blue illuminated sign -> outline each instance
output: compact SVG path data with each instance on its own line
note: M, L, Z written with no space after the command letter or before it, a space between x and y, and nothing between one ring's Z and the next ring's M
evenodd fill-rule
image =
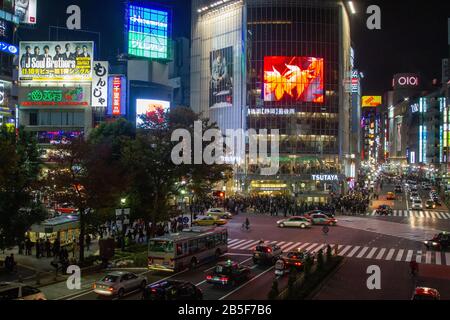
M8 53L14 55L18 55L18 47L17 47L13 45L2 42L0 42L0 51Z
M169 11L131 5L129 6L128 25L128 54L132 56L155 59L169 59L169 44L170 30Z

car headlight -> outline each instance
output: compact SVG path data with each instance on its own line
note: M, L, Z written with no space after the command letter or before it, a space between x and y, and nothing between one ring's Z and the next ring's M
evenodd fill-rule
M437 246L439 244L436 242L432 242L433 247L434 246Z

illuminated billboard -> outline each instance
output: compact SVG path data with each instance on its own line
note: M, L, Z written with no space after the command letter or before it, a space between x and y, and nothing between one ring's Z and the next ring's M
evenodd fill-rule
M63 81L92 81L93 49L94 47L93 42L20 42L19 81Z
M228 47L223 49L212 51L210 54L210 107L231 107L233 103L233 47Z
M136 99L136 124L139 128L143 123L143 116L150 117L156 116L163 121L162 113L167 112L170 108L170 102L166 101L149 99Z
M25 24L36 24L37 20L36 18L37 12L37 0L15 0L15 15L19 17L19 22Z
M281 101L294 101L301 102L324 103L324 59L311 57L266 56L264 59L264 101L268 102Z
M168 10L156 9L133 5L129 5L128 16L128 54L132 56L153 59L169 59L170 26L170 13Z
M419 76L416 74L409 73L405 73L403 74L398 74L394 75L393 80L393 88L396 89L405 89L418 88L420 84L419 83Z
M363 108L368 107L377 107L381 105L382 103L382 97L380 96L363 96L362 99L362 106Z
M90 92L89 87L72 87L68 88L56 87L21 87L19 90L19 105L22 107L56 107L61 106L84 107L89 106Z
M113 75L109 76L108 85L108 105L107 114L110 116L119 116L126 115L127 88L127 84L126 77L122 75Z
M0 113L5 112L10 113L10 109L9 108L11 96L12 83L7 81L0 80Z

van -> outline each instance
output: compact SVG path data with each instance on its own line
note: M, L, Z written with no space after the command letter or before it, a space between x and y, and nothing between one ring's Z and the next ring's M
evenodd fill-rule
M5 283L0 283L0 301L13 300L47 300L44 294L38 289L24 284L16 283L9 283L3 282Z

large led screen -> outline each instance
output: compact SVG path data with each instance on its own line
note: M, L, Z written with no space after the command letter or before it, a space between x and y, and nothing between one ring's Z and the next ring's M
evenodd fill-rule
M227 47L227 48L216 50L210 53L210 107L218 108L219 107L231 107L233 103L233 47Z
M169 59L169 41L170 33L169 22L169 11L160 10L132 5L129 6L128 29L128 53L133 56L145 58L158 59Z
M137 99L136 104L136 124L139 128L143 123L143 116L149 117L156 116L161 119L164 119L158 115L167 112L170 108L170 102L166 101L149 99Z
M275 56L268 56L264 58L264 101L268 102L283 101L291 101L320 103L324 103L324 59L311 57L297 57Z

